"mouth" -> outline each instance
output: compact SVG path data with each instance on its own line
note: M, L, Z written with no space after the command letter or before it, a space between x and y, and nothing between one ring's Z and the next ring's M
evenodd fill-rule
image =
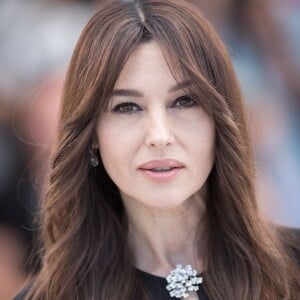
M179 161L172 159L162 159L158 160L153 160L139 166L139 169L148 170L152 170L160 172L161 171L168 171L171 169L176 168L180 168L184 167L184 164Z
M172 159L165 159L163 160L156 160L150 161L145 164L142 165L138 168L142 173L145 176L149 179L156 181L163 182L173 179L186 167L180 162Z
M177 167L159 167L157 168L147 169L143 169L141 170L146 170L154 172L166 172L170 171L174 169L177 169Z

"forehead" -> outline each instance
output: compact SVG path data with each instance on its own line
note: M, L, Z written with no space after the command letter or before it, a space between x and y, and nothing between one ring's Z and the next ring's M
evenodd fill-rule
M165 59L164 55L160 46L156 41L152 40L152 41L145 43L140 44L132 53L129 57L120 73L115 85L115 88L141 88L145 89L150 88L168 88L176 83L175 79L172 74Z

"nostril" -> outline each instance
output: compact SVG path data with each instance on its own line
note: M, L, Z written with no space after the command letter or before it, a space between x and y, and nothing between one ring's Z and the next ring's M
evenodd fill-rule
M153 136L148 136L146 140L146 144L149 146L156 147L164 147L168 146L172 144L172 140L173 140L171 136L169 135L151 135Z

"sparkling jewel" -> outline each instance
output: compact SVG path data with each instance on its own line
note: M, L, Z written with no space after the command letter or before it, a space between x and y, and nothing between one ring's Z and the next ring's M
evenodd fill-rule
M192 269L191 265L187 265L183 267L182 265L177 265L175 269L171 270L170 274L166 277L168 284L166 288L169 292L171 297L180 298L187 298L191 292L195 292L199 289L199 285L203 282L203 278L197 275L197 271Z

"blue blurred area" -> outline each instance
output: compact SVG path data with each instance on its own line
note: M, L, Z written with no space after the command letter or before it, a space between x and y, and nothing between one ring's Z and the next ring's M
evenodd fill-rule
M300 42L299 34L300 30L300 1L263 1L245 0L203 1L191 1L197 5L215 26L222 37L232 58L233 62L249 112L249 119L255 153L257 174L257 197L265 216L273 222L290 226L300 227L300 199L298 190L300 185L300 87L300 62L299 58Z

